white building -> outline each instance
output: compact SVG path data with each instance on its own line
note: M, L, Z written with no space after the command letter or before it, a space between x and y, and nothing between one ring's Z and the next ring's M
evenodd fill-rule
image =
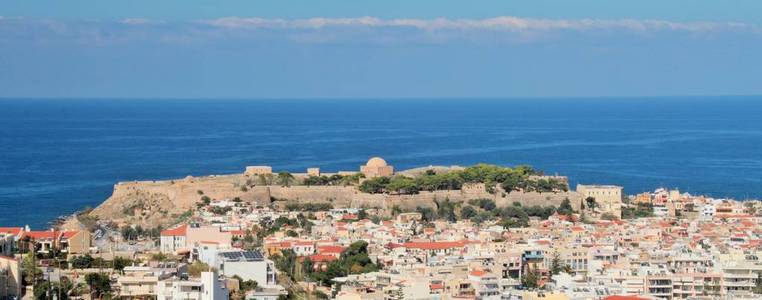
M182 249L186 248L186 243L187 225L182 225L173 229L165 230L161 232L160 241L160 251L163 253L168 253L172 254L176 253Z
M237 276L244 280L255 280L259 285L264 287L277 285L276 280L276 270L274 264L271 260L265 259L260 252L256 251L225 251L217 254L215 267L224 275L228 277Z
M665 206L654 206L653 209L653 215L659 217L665 217L669 215L669 209Z
M307 256L311 255L315 253L315 246L314 242L308 241L298 241L293 244L293 245L292 249L298 257L299 256Z
M190 300L228 300L229 294L223 283L214 272L202 272L200 280L179 280L175 279L159 281L156 288L157 300Z
M232 240L232 233L223 231L219 227L213 226L201 226L197 224L190 224L188 225L182 225L173 229L162 231L160 240L161 244L160 248L162 253L188 253L192 248L204 243L216 243L223 247L230 247Z
M705 204L702 209L701 212L701 216L707 218L713 218L716 213L716 208L714 204Z

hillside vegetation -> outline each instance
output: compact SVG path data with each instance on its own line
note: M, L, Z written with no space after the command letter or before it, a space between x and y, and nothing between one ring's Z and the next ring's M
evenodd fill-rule
M415 194L421 191L452 190L460 190L464 184L483 183L488 192L495 193L497 185L508 193L513 191L534 192L551 192L568 191L568 183L552 178L541 178L542 173L529 166L524 165L513 168L484 164L479 164L465 169L439 173L433 171L424 173L416 177L397 175L393 177L377 177L366 180L359 185L359 190L366 193L373 193Z

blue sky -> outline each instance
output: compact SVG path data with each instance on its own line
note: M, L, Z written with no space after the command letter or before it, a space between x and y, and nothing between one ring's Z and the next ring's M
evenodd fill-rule
M629 1L567 0L499 1L255 1L251 0L207 1L178 0L152 1L10 1L0 0L0 97L237 98L522 97L650 96L690 95L762 95L762 1L652 0Z

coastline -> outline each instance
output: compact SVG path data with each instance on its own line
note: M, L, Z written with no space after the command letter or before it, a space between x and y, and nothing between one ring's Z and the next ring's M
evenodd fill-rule
M758 119L762 106L761 98L699 97L672 100L666 97L658 101L651 99L548 101L541 100L482 101L466 99L437 102L433 99L406 101L402 108L397 101L266 101L237 101L231 105L221 105L213 100L195 101L38 101L8 100L0 103L0 119L7 123L6 146L0 149L0 157L7 158L0 173L1 211L14 211L12 216L0 216L0 224L27 223L34 227L45 227L63 213L87 206L97 206L112 193L114 182L137 179L180 178L186 175L223 174L237 172L242 165L265 163L281 170L302 170L317 163L330 170L355 169L370 155L382 154L403 169L432 163L470 165L484 161L504 165L528 163L550 172L568 175L575 182L606 182L623 186L629 195L660 187L677 187L692 194L738 199L761 197L758 178L762 178L760 126Z
M289 203L330 203L339 207L388 207L400 205L409 209L428 206L438 198L459 201L465 201L470 199L491 198L505 205L518 201L528 205L558 205L563 198L571 199L575 206L583 199L575 193L564 193L556 196L557 192L533 195L526 192L485 192L485 185L470 186L467 190L443 191L438 194L427 192L417 192L409 196L384 193L375 195L362 193L358 194L357 187L325 186L311 186L301 183L290 186L269 185L259 186L253 183L261 177L243 172L218 175L209 175L197 177L189 176L182 178L163 180L128 181L116 183L111 196L96 207L89 210L84 208L72 214L58 217L50 222L50 227L59 227L63 226L84 228L79 219L79 215L101 216L118 221L125 217L133 222L139 222L125 215L126 208L139 209L141 216L140 223L149 228L165 224L167 217L174 218L187 210L192 210L199 197L209 195L213 201L223 201L241 197L244 201L264 205L271 205L272 199L281 199ZM446 167L430 165L397 172L395 176L422 176L429 170L446 173L463 170L463 167L454 166ZM315 177L307 173L291 173L299 181ZM622 203L633 203L639 195L623 195ZM705 198L714 202L714 198L685 193L681 196ZM319 176L327 177L333 174L350 174L350 170L337 173L323 173ZM547 178L561 178L566 181L566 177L552 176ZM746 201L730 199L715 199L719 200ZM153 218L153 222L142 218ZM163 214L157 220L157 213ZM657 193L664 189L656 189ZM551 201L551 195L556 199Z

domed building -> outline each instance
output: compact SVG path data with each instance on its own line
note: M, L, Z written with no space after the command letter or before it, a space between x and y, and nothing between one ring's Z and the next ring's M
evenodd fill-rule
M365 175L366 178L370 178L384 176L392 176L394 172L393 166L389 166L385 160L379 157L373 157L364 165L360 167L360 172Z

